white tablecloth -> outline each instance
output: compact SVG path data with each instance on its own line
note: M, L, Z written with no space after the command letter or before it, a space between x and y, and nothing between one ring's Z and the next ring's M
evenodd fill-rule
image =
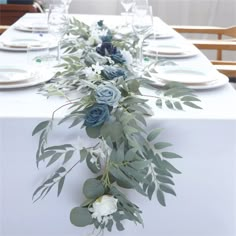
M182 174L175 177L177 197L167 196L167 207L161 207L155 198L151 201L139 196L135 193L127 191L127 196L143 209L144 228L128 222L124 223L125 231L121 232L114 231L109 235L116 236L145 236L236 236L236 185L235 181L236 173L235 159L236 155L236 94L231 86L228 84L222 87L210 90L196 91L201 100L202 110L171 111L166 109L161 110L154 108L154 117L149 120L149 128L160 127L164 128L160 138L174 144L171 150L183 156L183 159L178 159L173 162L177 168L181 170ZM74 227L69 220L70 210L84 201L81 189L84 181L90 174L85 165L81 165L68 176L61 196L57 199L56 191L52 191L45 199L33 204L31 199L33 191L51 172L43 167L37 170L36 166L35 155L38 139L31 136L32 130L40 121L50 118L53 111L65 101L57 98L47 98L37 93L37 87L14 90L0 90L0 236L79 236L87 235L92 229L88 227L81 229ZM66 125L56 127L50 138L50 144L72 143L79 147L78 135L84 139L83 131L77 130L68 130ZM17 64L25 65L26 52L0 52L1 65ZM210 63L200 52L198 56L174 60L178 64L211 67ZM162 39L158 42L179 43L188 44L183 38L176 34L174 38ZM16 31L12 28L1 37L25 37L27 33ZM104 16L108 23L115 22L120 18ZM78 16L79 18L94 21L95 16ZM168 27L157 19L157 26L162 27ZM26 15L29 20L37 15ZM104 17L98 16L97 21Z

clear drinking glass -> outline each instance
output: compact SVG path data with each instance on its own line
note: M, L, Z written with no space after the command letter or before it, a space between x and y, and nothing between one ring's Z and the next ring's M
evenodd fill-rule
M144 7L148 7L149 5L149 4L148 0L134 0L134 5L137 7L142 7L140 6Z
M57 43L57 60L60 61L60 42L65 34L67 33L69 21L66 11L67 11L63 3L58 5L59 4L53 5L55 4L51 5L50 5L49 9L48 18L48 31L55 39Z
M120 2L123 7L125 11L125 20L127 26L128 23L128 14L129 12L132 8L135 2L135 0L120 0Z
M152 7L150 6L145 6L141 5L143 6L134 6L133 10L132 25L133 30L139 40L138 45L138 50L136 64L137 68L139 68L142 70L144 66L143 63L143 59L142 48L144 39L153 31L153 24Z

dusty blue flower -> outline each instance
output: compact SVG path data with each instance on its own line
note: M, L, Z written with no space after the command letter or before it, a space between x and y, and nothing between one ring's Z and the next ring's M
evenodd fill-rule
M114 62L122 64L126 61L120 51L117 51L117 53L111 55L111 58Z
M107 85L100 85L97 87L95 96L97 103L107 104L108 105L113 107L117 105L121 97L121 93L120 92L114 85L109 84Z
M102 124L107 120L108 120L109 116L109 109L107 105L105 104L94 104L87 112L86 117L85 115L85 120L84 125L87 127L94 127L98 126Z
M104 69L102 70L102 74L107 80L111 80L115 78L120 77L126 78L127 76L127 74L125 70L112 66L104 66Z
M117 48L114 46L113 46L111 42L107 41L103 41L100 47L99 45L96 49L97 53L98 53L103 56L109 56L113 54L116 54L117 52Z

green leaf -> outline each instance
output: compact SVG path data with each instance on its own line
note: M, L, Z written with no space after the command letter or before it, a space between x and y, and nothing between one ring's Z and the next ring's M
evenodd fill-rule
M157 129L152 130L148 136L147 135L147 139L150 143L152 141L161 133L162 129L160 128L155 128Z
M58 184L58 191L57 196L59 196L62 190L64 184L65 178L65 176L63 176L60 180Z
M156 100L156 103L157 107L162 108L162 98L161 100L160 98Z
M179 110L183 110L181 103L177 101L174 102L174 107Z
M32 137L33 136L37 133L44 129L49 125L50 121L48 120L46 121L44 121L38 124L35 128L32 133Z
M173 109L174 108L173 105L170 100L166 100L165 102L166 106L170 109Z
M175 153L171 152L162 152L162 156L165 158L183 158L181 156Z
M155 184L153 181L148 187L147 193L148 195L149 200L153 199L152 198L153 193L154 193L155 188Z
M191 102L192 101L201 101L201 100L193 96L185 96L181 98L181 101Z
M52 156L57 152L55 151L45 151L47 152L43 152L42 155L39 156L38 161L44 160L51 156Z
M92 162L91 163L91 159L94 159L94 155L93 157L91 154L90 154L89 153L86 159L86 162L88 167L92 172L96 174L97 173L101 170L101 165L99 157L95 157L96 158L96 161Z
M144 160L142 161L134 161L129 164L135 169L140 170L141 170L148 166L149 164L150 166L151 161L149 160L145 160L147 161Z
M158 175L157 177L156 175L156 179L160 182L163 183L170 184L174 185L174 183L170 178L163 176Z
M100 127L86 127L86 131L88 136L91 138L98 138L100 135L100 128L102 127L98 126Z
M87 157L88 153L89 153L86 148L84 148L80 150L80 158L81 162L84 161Z
M172 146L172 144L167 142L159 142L155 144L154 143L154 147L159 150L160 149L166 148L167 147Z
M111 232L113 224L113 220L109 219L107 224L106 227L109 232Z
M70 160L74 153L74 150L71 150L67 151L65 155L63 164L64 164Z
M124 157L125 161L131 161L135 159L136 153L135 149L133 148L129 149L125 154L125 159Z
M166 206L165 199L165 197L163 193L159 188L157 191L157 197L158 201L162 206Z
M171 164L167 161L165 160L161 161L163 162L163 166L168 170L173 173L180 174L182 173Z
M103 195L105 191L104 187L101 181L96 179L92 179L94 178L90 179L87 179L84 184L83 187L83 192L86 197L90 199L95 199Z
M123 231L124 230L124 226L120 223L122 222L117 221L119 222L116 222L116 227L119 231Z
M87 208L77 207L76 207L72 209L70 215L70 220L72 224L78 227L83 227L89 225L93 223L93 220L90 213Z
M50 160L47 165L47 168L49 166L58 160L62 155L62 153L55 153Z
M169 186L165 184L160 184L159 187L161 190L162 191L173 195L176 196L176 194L174 190Z
M202 108L191 102L184 102L184 105L188 106L192 108L198 109L202 109Z

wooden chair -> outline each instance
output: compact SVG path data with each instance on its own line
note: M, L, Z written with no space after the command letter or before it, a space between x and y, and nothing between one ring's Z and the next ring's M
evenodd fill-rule
M0 4L0 25L10 25L14 23L21 17L26 13L32 13L43 12L43 10L40 5L36 2L32 4Z
M0 36L9 26L4 25L0 25Z
M236 61L227 61L223 60L222 55L222 51L226 50L233 51L231 50L236 51L236 26L234 26L226 28L222 27L206 26L172 26L174 30L175 30L180 33L197 34L206 34L215 35L217 39L190 39L193 44L198 48L202 50L216 50L217 54L216 55L216 60L211 60L211 61L220 72L226 75L232 79L230 80L234 80L231 78L236 78Z

